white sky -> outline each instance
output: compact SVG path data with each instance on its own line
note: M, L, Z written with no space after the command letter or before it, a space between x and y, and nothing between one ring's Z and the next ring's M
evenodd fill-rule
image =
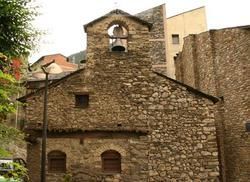
M186 11L202 6L206 6L206 12L208 29L217 29L227 27L237 26L250 24L250 0L36 0L36 4L40 6L39 11L41 14L37 19L34 24L35 27L47 33L42 36L37 52L36 50L30 57L30 62L33 62L37 60L42 56L50 54L60 53L66 56L84 50L86 47L86 35L83 29L83 25L105 14L114 9L121 9L131 14L135 14L148 9L166 3L166 9L167 17Z

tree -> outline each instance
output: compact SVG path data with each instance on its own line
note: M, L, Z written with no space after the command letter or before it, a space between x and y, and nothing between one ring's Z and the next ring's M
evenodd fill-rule
M16 58L27 57L30 53L30 52L34 47L38 39L39 32L33 28L32 23L33 19L38 15L37 11L37 7L33 6L31 0L0 0L0 52L4 54L9 58Z
M32 4L32 0L0 0L0 155L6 155L6 145L14 141L19 141L23 139L23 134L13 128L7 126L3 122L5 117L8 113L15 112L15 105L12 98L17 92L19 88L16 80L14 76L13 65L13 60L17 58L24 63L30 53L34 48L36 44L40 34L32 25L32 22L38 14L37 12L37 8Z
M32 26L32 22L38 14L37 11L37 7L33 4L32 0L0 0L0 122L6 114L15 111L15 107L14 102L12 102L10 98L18 91L18 88L14 77L13 64L14 59L22 60L22 64L26 66L26 61L28 56L35 46L38 40L40 33ZM14 72L18 71L16 68Z
M8 145L15 143L16 144L22 142L24 137L23 133L16 129L8 126L2 122L7 114L15 111L15 105L11 98L19 89L16 81L15 76L17 68L13 69L14 63L13 59L17 58L24 62L34 47L38 38L39 32L32 27L32 22L37 15L36 8L31 6L31 0L0 0L0 157L7 156L9 155L8 149ZM16 170L10 172L12 177L17 178L27 173L27 171L24 167L14 163L13 164Z
M30 53L34 48L36 44L40 34L32 25L32 22L38 14L37 11L37 7L33 4L32 0L0 0L0 119L2 119L7 113L14 112L14 102L11 101L10 97L14 95L18 90L16 82L14 78L13 65L13 60L17 58L23 62L23 65L25 65L25 61Z
M0 157L4 156L8 156L8 152L6 150L11 142L19 143L21 142L23 138L23 134L19 131L14 128L7 126L3 123L4 120L6 115L15 111L15 105L12 99L11 98L18 90L19 89L15 79L12 75L11 62L6 56L1 53L0 54L0 142Z
M8 149L8 145L11 143L15 142L16 143L21 144L25 141L23 141L24 135L21 131L16 129L12 127L10 127L0 123L0 142L1 140L0 149L0 157L10 156L8 155L10 155L8 151L5 150Z
M15 111L15 107L14 103L11 99L11 95L12 97L18 90L16 83L16 81L12 75L10 74L11 70L11 66L10 65L11 61L4 55L1 52L0 54L0 119L2 119L3 120L7 114Z

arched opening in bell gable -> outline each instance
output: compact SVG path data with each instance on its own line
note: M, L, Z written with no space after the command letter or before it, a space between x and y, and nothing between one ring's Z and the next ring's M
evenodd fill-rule
M127 42L128 44L128 30L127 26L123 23L119 22L112 22L109 26L108 28L109 42L110 51L113 52L127 52L128 48Z

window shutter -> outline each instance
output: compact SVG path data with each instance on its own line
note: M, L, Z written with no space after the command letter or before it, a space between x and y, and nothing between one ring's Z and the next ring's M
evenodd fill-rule
M89 104L89 95L75 95L75 105L76 107L87 108Z
M103 172L110 173L120 173L121 171L121 156L117 151L111 150L109 150L102 153L102 164Z
M66 172L66 154L60 151L53 151L48 154L48 171L51 172L55 172L62 173Z

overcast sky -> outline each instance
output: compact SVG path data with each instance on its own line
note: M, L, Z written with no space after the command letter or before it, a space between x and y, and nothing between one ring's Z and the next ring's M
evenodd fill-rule
M166 3L166 9L167 17L202 6L206 6L206 12L208 29L216 29L235 26L246 25L250 25L250 12L249 8L250 3L249 0L36 0L36 4L40 6L39 11L41 14L34 23L35 27L47 33L42 37L37 51L32 54L30 58L30 62L34 62L44 55L60 53L66 56L80 51L86 49L86 35L83 29L83 25L105 14L114 9L121 9L131 14L135 14L145 10Z

